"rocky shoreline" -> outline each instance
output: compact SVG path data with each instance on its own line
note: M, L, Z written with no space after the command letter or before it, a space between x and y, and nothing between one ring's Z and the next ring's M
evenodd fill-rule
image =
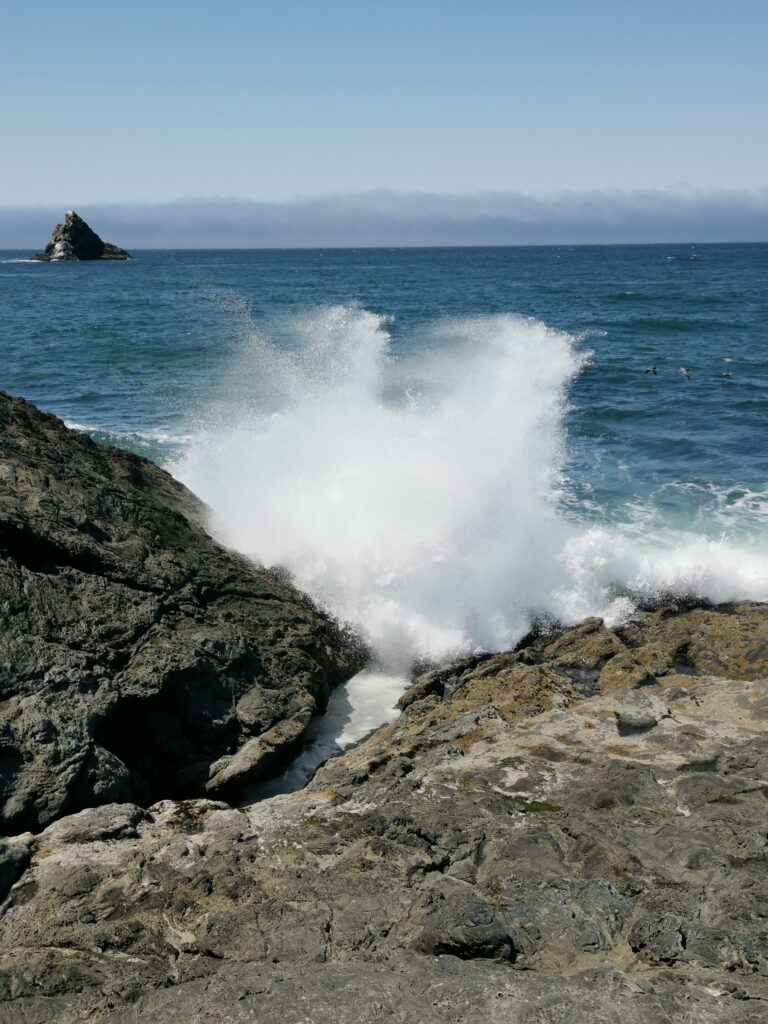
M19 400L0 396L0 571L4 819L9 836L0 849L0 1022L162 1022L498 1022L542 1024L765 1021L768 1005L768 606L746 603L713 607L669 603L610 630L599 619L530 636L514 651L473 657L420 676L405 694L400 717L321 769L305 790L240 808L225 802L241 780L270 769L268 750L277 729L286 757L336 684L362 664L362 648L275 575L248 565L210 540L201 525L206 510L167 474L139 458L94 444Z

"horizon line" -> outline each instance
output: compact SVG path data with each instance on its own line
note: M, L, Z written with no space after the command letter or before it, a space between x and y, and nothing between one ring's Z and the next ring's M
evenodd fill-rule
M600 242L537 242L503 243L369 244L305 245L215 246L133 246L133 253L171 252L235 252L268 251L381 251L451 249L565 248L569 249L580 248L662 247L673 246L708 247L737 245L750 246L768 245L768 236L764 239L724 239L708 241L687 240ZM0 248L0 253L36 252L35 247L17 247ZM98 260L65 260L53 262L101 262Z

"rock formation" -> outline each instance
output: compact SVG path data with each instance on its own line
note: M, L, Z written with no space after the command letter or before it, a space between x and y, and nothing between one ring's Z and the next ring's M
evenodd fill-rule
M276 767L299 743L312 715L325 708L330 688L354 672L363 658L358 646L286 582L218 546L202 529L206 509L184 488L154 464L121 450L99 445L24 402L0 394L0 832L40 830L62 814L117 800L148 804L162 797L229 794Z
M66 212L64 224L57 224L52 233L51 239L44 251L33 256L33 260L49 262L54 261L82 261L102 259L107 260L126 260L132 258L125 250L102 240L77 213L71 210Z
M311 713L323 707L330 687L360 664L360 651L286 583L215 545L199 525L205 509L165 472L130 454L94 444L17 399L0 396L0 765L7 839L0 840L0 1024L146 1024L152 1022L359 1024L383 1021L430 1024L764 1024L768 998L768 605L697 607L669 604L610 630L599 620L531 635L513 652L471 657L419 677L402 698L402 716L320 770L307 789L239 808L222 801L297 745Z
M592 619L579 627L534 639L516 652L473 658L423 677L404 695L402 717L320 771L307 790L236 810L215 801L161 802L147 809L123 803L83 811L50 825L41 835L9 839L0 853L0 877L7 892L0 921L0 1024L13 1021L108 1022L184 1021L343 1024L378 1021L621 1024L763 1024L768 1000L768 645L768 607L745 605L700 609L666 607L613 630Z

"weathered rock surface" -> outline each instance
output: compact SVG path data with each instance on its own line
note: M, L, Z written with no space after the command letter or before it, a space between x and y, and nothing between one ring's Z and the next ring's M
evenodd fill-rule
M123 451L99 445L24 402L0 393L0 832L37 831L64 814L113 801L149 804L160 798L228 794L272 770L298 745L312 714L325 708L330 689L358 669L363 656L358 646L286 582L221 548L204 531L205 508L182 486L150 462Z
M768 606L745 605L698 609L664 608L611 631L593 619L574 629L532 639L518 652L472 658L420 678L406 695L402 717L320 771L307 790L237 810L217 801L161 802L148 809L126 804L91 809L9 842L8 895L0 910L0 1022L304 1022L312 1024L504 1022L508 1024L667 1024L763 1024L768 1013Z
M101 259L108 260L125 260L133 258L125 250L102 240L77 213L71 210L66 212L64 223L55 225L51 238L44 251L33 256L33 260L46 262L55 261L84 261Z

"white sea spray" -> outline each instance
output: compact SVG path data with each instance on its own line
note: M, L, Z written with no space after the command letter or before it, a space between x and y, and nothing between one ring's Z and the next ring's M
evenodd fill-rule
M538 321L509 315L448 319L424 327L413 353L393 357L386 319L354 306L334 306L296 317L283 326L279 345L247 325L238 364L219 400L212 405L175 472L213 508L212 528L225 542L266 565L287 566L299 585L335 614L360 628L388 670L402 673L416 657L443 658L470 649L510 647L541 614L570 623L594 613L614 622L631 612L634 600L664 593L695 594L715 600L768 599L768 551L759 538L745 548L746 541L666 529L630 517L624 525L586 525L568 519L559 500L565 447L565 391L582 364L572 337Z

